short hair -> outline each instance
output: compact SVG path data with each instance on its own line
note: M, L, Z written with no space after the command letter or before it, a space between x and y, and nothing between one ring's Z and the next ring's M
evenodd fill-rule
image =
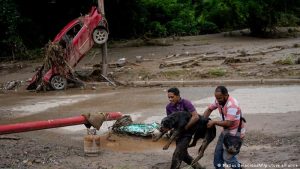
M218 86L215 90L215 92L220 92L224 95L228 95L228 91L226 87L224 86Z
M169 92L172 93L177 96L180 96L180 92L178 88L174 87L169 89L168 90L168 94Z

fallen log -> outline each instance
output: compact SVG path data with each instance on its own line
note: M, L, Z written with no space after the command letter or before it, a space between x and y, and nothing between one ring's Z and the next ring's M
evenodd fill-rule
M204 56L199 56L197 57L193 57L183 58L175 60L170 61L166 61L160 64L159 68L169 67L176 66L180 66L190 63L194 62L203 57Z
M242 57L228 57L224 60L223 64L237 63L241 63L254 62L259 61L263 58L258 58Z

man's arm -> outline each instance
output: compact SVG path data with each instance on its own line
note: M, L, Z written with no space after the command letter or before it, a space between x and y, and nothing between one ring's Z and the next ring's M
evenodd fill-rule
M207 127L210 128L214 126L215 125L225 127L229 127L233 125L233 121L226 120L224 121L217 121L209 120L207 124ZM204 118L208 118L212 112L212 110L208 108L207 108L204 113L204 115L203 113Z
M204 113L204 115L203 113L204 118L208 118L212 112L212 110L208 108L207 108Z
M233 125L233 121L226 120L224 121L217 121L209 120L207 124L207 127L210 128L214 126L215 125L225 127L231 127Z
M199 119L199 116L197 112L195 111L191 113L192 115L192 116L189 121L185 127L185 130L187 130L191 128Z

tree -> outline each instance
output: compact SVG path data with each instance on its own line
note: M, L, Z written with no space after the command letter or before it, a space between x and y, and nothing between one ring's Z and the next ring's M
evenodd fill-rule
M18 30L18 26L22 20L22 17L21 19L18 10L17 12L17 7L14 1L12 0L0 0L1 5L2 3L0 14L0 26L1 30L0 35L1 38L0 43L0 47L2 52L0 53L1 57L12 56L13 61L14 60L16 59L16 55L19 56L24 54L24 45L22 39L19 35Z
M265 35L266 33L274 31L276 26L284 19L286 18L282 16L287 16L295 19L291 20L286 19L285 26L290 25L294 25L298 23L299 25L299 13L296 12L299 11L300 6L300 2L295 0L250 0L248 1L243 1L244 6L245 4L247 16L246 17L246 24L250 29L252 35L257 36Z

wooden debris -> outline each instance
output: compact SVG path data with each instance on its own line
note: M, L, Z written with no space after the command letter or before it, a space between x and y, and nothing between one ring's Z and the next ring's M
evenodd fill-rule
M191 68L199 66L201 66L200 62L198 61L200 60L197 60L189 64L183 65L182 68Z
M174 60L170 61L166 61L160 64L159 68L170 67L175 66L179 66L194 62L199 59L203 57L204 56L199 56L195 57L190 57Z
M223 56L205 56L207 57L203 57L202 60L203 61L210 61L219 60L223 60L227 57Z
M223 63L224 64L236 63L240 63L253 62L261 60L261 58L255 58L245 57L247 58L243 57L229 57L225 59Z

